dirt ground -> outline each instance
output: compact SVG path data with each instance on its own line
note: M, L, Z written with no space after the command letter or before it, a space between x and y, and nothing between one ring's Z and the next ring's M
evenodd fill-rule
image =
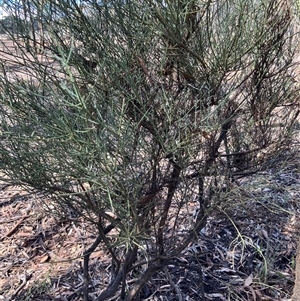
M284 170L269 172L257 177L249 178L236 192L236 205L232 201L222 208L212 217L195 242L178 259L178 265L168 266L166 270L159 273L151 280L144 295L140 295L138 300L200 300L200 292L204 289L206 300L287 300L291 295L294 282L294 275L296 248L296 241L300 231L299 217L300 207L300 160L296 159L289 163ZM81 289L83 280L82 257L83 250L89 246L95 237L92 227L78 219L65 220L48 214L46 208L51 208L51 200L27 193L20 188L1 184L0 189L0 263L0 300L73 300L82 300ZM99 249L91 257L91 274L92 284L90 288L91 297L98 295L108 281L110 265L107 254ZM130 274L127 282L131 283L134 279ZM233 200L234 194L229 197Z

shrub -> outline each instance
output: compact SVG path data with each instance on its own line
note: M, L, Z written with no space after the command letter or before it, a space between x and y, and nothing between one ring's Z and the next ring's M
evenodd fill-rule
M88 300L88 264L90 255L101 242L111 256L111 282L96 300L105 300L115 294L121 285L121 299L132 300L155 273L171 263L196 237L218 205L227 201L216 196L233 188L239 179L276 165L278 158L288 156L295 122L299 112L298 85L295 79L295 58L297 47L297 24L292 1L185 1L86 1L72 1L44 2L32 1L11 7L12 13L28 22L21 39L12 38L16 55L8 56L12 50L3 45L1 64L1 130L0 168L5 175L5 180L30 187L51 197L63 213L72 211L92 224L98 232L94 243L84 254L84 299ZM126 275L134 269L139 275L139 280L129 286L126 285ZM193 202L197 202L196 211L189 205Z

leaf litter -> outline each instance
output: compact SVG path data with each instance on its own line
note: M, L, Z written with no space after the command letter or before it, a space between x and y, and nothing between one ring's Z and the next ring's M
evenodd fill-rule
M177 260L152 278L137 300L202 300L203 296L207 300L287 300L291 295L294 282L296 244L300 231L299 214L300 186L299 161L282 172L271 172L245 180L238 188L222 196L217 209L199 235L198 239L185 250ZM79 219L57 218L53 215L49 215L42 205L51 203L51 199L43 199L37 195L27 193L20 187L9 186L3 183L0 186L0 300L82 300L81 289L83 282L82 257L83 251L96 239L92 226ZM100 247L91 255L90 266L91 281L90 295L95 298L109 282L110 261L108 253ZM127 278L128 284L134 282L137 276L132 273ZM110 300L118 300L117 295Z

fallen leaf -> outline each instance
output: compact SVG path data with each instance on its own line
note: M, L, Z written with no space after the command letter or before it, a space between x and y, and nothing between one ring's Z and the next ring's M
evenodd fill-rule
M50 258L51 257L47 254L42 256L39 258L40 263L44 263L48 261Z
M246 279L244 283L244 287L247 287L251 285L253 280L253 276L251 273Z
M207 297L218 298L219 298L223 301L223 300L226 301L227 300L222 294L218 293L213 293L211 294L206 294Z

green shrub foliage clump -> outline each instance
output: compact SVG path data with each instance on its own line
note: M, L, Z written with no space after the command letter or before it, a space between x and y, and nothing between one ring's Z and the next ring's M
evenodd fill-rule
M49 196L66 216L72 212L90 222L97 231L95 242L84 254L85 283L84 296L88 301L88 262L90 253L100 244L108 250L112 260L111 282L96 300L105 300L115 294L121 285L121 298L131 301L151 277L180 254L198 234L219 203L227 200L214 196L232 189L239 179L272 167L281 158L288 155L292 139L292 133L299 110L298 84L295 79L297 40L296 4L287 0L234 1L170 0L53 1L26 1L14 2L7 8L18 23L18 34L2 23L1 32L5 32L0 51L0 102L0 168L6 180L29 187ZM126 286L126 275L134 269L139 273L139 281Z

